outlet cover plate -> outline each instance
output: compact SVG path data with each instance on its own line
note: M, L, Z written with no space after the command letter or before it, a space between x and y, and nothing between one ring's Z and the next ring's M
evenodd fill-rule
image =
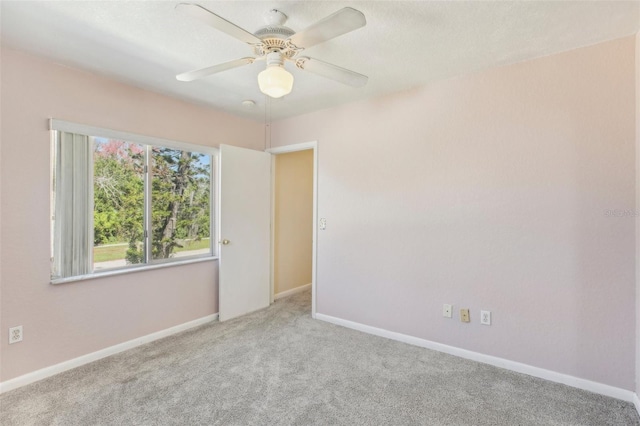
M9 344L12 344L20 342L23 340L23 327L21 326L15 326L17 327L13 327L9 328Z
M481 324L486 325L491 325L491 311L483 311L485 310L481 311Z
M462 308L464 309L460 309L460 321L462 322L469 323L470 321L470 316L469 309L467 308Z
M448 318L452 318L452 305L448 304L443 304L443 316Z

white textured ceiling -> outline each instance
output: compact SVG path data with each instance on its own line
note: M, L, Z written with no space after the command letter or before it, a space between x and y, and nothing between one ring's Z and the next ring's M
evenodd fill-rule
M362 11L368 20L365 27L304 51L306 55L368 75L370 80L365 88L355 89L288 66L295 78L294 91L284 99L271 101L270 114L273 119L291 116L356 100L401 90L477 70L526 60L634 34L640 28L640 10L638 1L359 1L192 1L252 32L264 25L261 14L275 7L290 17L286 25L298 31L347 5ZM265 98L257 88L257 75L264 67L264 61L187 83L174 79L178 73L252 55L247 45L174 10L177 1L4 1L0 3L2 43L140 87L260 120L265 117ZM242 106L241 101L252 99L258 104L250 110Z

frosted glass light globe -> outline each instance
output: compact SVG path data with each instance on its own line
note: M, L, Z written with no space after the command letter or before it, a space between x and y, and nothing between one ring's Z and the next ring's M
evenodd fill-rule
M263 71L259 73L258 80L260 91L273 98L279 98L290 93L292 89L294 78L292 74L287 71L281 65L270 65Z

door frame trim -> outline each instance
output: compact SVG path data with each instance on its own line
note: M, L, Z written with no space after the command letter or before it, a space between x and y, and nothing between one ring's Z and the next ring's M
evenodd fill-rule
M302 143L287 145L267 149L264 151L272 154L272 191L271 234L271 266L270 289L271 304L274 300L274 270L275 220L275 155L313 149L313 217L312 221L313 225L312 234L312 279L311 283L312 293L312 318L316 318L317 271L317 218L318 196L318 141L311 141Z

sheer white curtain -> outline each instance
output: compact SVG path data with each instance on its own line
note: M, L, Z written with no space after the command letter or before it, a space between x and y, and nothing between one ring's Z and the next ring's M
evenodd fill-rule
M54 278L63 278L91 273L92 269L91 261L93 244L92 223L93 199L92 142L90 136L58 131L54 144L54 187L53 268L52 274Z

